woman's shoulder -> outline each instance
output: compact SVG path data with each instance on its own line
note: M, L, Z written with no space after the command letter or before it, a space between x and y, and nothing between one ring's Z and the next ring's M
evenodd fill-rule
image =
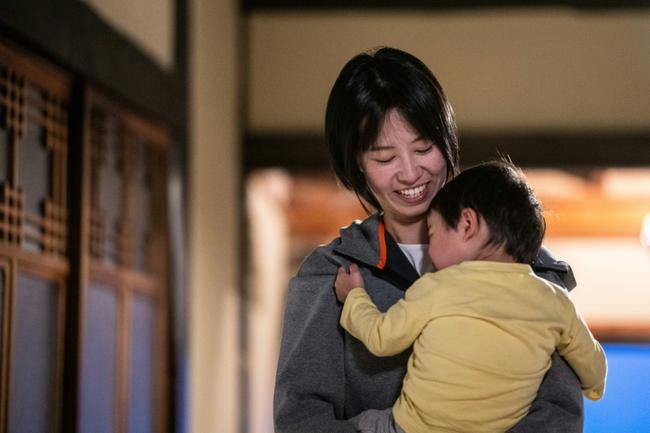
M324 312L323 304L333 307L336 303L333 286L338 269L343 263L339 257L333 252L335 247L340 241L338 237L327 244L316 247L303 261L294 276L290 280L287 295L287 311L294 311L290 316L301 315L308 311L312 314L316 311Z
M297 277L314 276L335 273L339 266L343 264L335 252L336 246L340 245L341 239L337 237L327 244L320 245L311 251L305 258L300 265L296 275Z
M340 229L339 236L335 238L328 243L317 247L307 255L298 269L297 276L305 276L328 275L335 274L338 269L341 265L347 265L356 259L363 259L362 255L367 255L369 251L375 249L372 244L372 231L376 231L377 219L374 215L363 220L356 220L349 225Z
M539 276L545 279L561 286L565 288L569 291L576 287L576 281L572 270L569 264L566 262L556 259L548 249L543 246L542 247L532 265L534 272Z

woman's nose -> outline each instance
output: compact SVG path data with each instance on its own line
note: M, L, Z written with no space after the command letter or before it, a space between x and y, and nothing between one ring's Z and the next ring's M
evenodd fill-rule
M416 161L412 158L408 157L402 159L402 163L398 175L398 180L403 183L408 184L413 184L419 179L420 175L420 168Z

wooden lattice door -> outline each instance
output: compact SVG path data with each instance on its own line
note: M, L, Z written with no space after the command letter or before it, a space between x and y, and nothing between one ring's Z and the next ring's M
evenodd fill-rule
M0 408L0 433L160 433L166 431L169 402L168 328L167 261L169 256L166 190L169 141L167 129L106 96L64 70L0 41Z
M86 252L81 291L81 340L79 433L111 432L139 433L164 431L167 388L166 361L167 292L166 239L166 156L168 149L168 138L164 129L146 121L95 91L87 91L84 141L85 167L85 204L82 228L87 235L82 237L82 250Z
M0 43L0 285L2 297L1 326L2 351L0 385L0 431L17 432L56 432L61 418L61 396L63 369L65 310L70 266L66 248L68 235L67 166L69 146L68 124L71 76L52 66L27 57Z

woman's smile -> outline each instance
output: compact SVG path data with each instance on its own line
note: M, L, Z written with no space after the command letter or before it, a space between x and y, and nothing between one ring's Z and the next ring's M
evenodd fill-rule
M425 183L417 186L395 191L403 199L408 202L417 203L424 199L426 195L428 184Z

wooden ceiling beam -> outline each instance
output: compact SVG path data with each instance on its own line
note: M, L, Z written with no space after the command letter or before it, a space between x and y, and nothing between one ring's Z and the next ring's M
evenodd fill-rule
M493 158L499 153L509 155L517 165L524 167L539 167L573 169L589 169L603 167L650 167L650 129L645 131L587 132L492 132L461 132L461 161L463 165L470 165ZM317 134L278 135L274 134L256 134L247 136L244 141L244 170L266 167L279 167L298 172L302 171L325 170L330 167L323 138Z
M243 0L241 4L244 11L272 10L298 10L302 11L317 10L442 10L517 7L568 7L588 10L646 8L650 6L650 0L625 0L621 1L609 0L584 0L528 1L502 0L498 1L460 0L406 0L400 1L386 0L257 0Z

